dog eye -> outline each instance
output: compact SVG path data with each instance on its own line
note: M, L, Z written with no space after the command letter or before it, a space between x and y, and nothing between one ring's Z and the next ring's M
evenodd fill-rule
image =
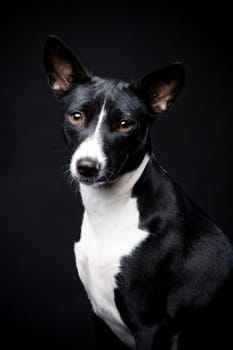
M133 123L127 120L123 119L121 120L120 121L118 127L118 131L126 132L132 129L133 125Z
M85 116L83 112L79 111L75 111L75 112L70 113L68 117L72 124L79 126L83 126L85 121Z

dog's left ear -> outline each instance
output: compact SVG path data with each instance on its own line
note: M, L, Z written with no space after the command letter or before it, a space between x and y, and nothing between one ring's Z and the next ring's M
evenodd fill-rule
M147 76L140 81L131 85L131 87L136 94L143 99L146 104L157 114L159 114L167 110L175 101L177 97L183 88L185 75L184 68L181 63L175 63L152 73Z
M79 83L84 83L90 79L86 71L82 66L75 56L64 44L60 39L54 36L50 36L47 40L45 45L44 52L44 65L47 73L49 84L54 92L58 97Z

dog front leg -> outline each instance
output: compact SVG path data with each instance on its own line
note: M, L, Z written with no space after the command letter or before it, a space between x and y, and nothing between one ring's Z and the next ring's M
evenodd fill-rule
M129 350L129 348L120 341L111 330L99 317L94 314L95 329L96 337L96 349L99 350L107 349L116 350Z
M176 346L174 347L173 348L172 341L172 337L169 331L165 328L161 328L157 330L153 329L145 329L139 332L138 333L135 338L136 338L136 350L176 350Z

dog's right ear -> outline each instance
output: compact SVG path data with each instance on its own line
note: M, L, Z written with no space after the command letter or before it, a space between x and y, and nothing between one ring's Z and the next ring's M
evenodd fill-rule
M90 78L85 70L75 56L64 44L60 39L54 36L50 36L47 40L45 45L44 52L44 65L47 73L49 84L52 89L58 97L63 95L63 94L71 89L78 83L84 83L91 79Z

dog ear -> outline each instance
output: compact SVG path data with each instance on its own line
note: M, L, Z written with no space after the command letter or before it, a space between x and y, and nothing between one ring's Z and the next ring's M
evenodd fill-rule
M49 84L50 86L57 96L60 96L67 91L69 91L72 87L78 83L83 83L91 79L90 78L85 70L77 59L74 55L63 43L60 39L54 36L50 36L47 40L45 45L44 52L44 65L47 73Z
M152 73L145 77L140 81L132 85L131 87L144 101L157 115L167 110L175 101L177 97L183 88L185 75L184 68L181 63L175 63Z

